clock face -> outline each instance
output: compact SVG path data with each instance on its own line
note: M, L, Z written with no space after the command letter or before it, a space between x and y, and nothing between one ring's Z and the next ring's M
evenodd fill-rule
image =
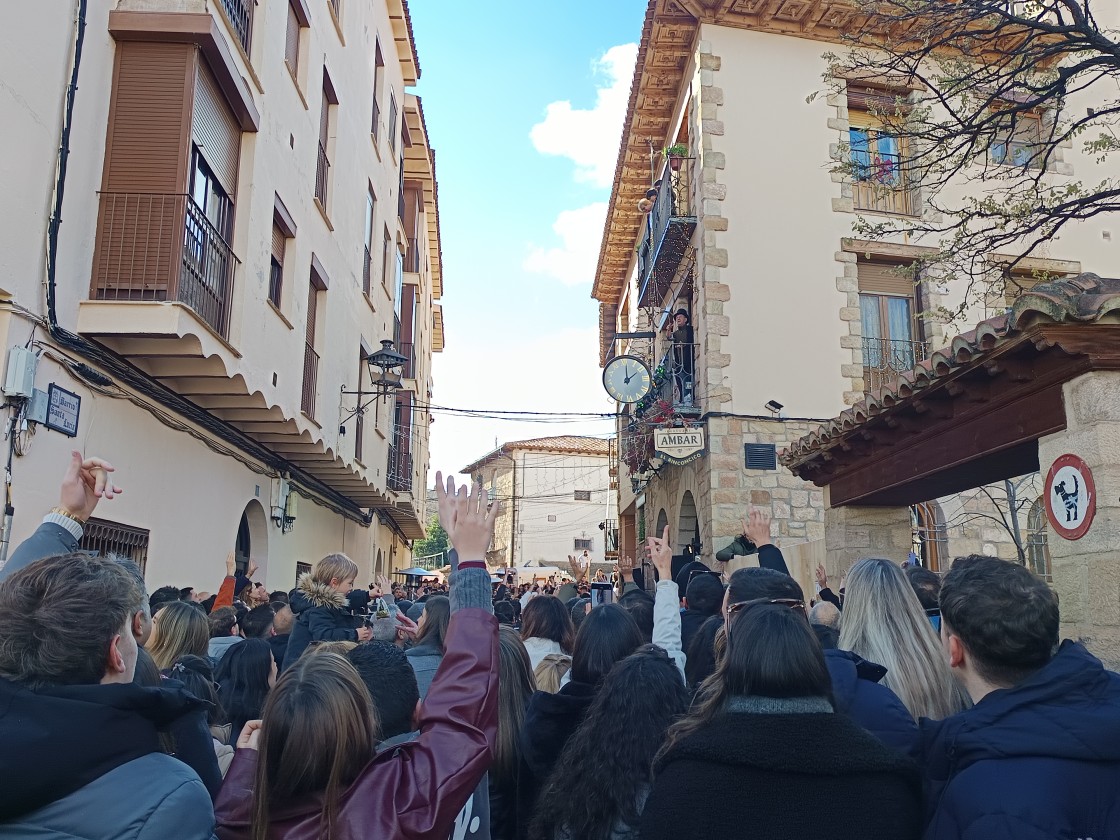
M618 402L627 403L636 403L648 394L651 388L651 375L649 369L643 360L635 356L625 355L612 359L603 370L603 384L609 395Z

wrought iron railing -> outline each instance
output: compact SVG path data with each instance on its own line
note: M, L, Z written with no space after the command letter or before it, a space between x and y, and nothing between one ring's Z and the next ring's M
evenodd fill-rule
M369 245L367 243L364 247L363 274L363 291L365 295L369 296L371 292L372 264L373 257L369 249Z
M254 0L221 0L222 5L246 54L250 52Z
M881 338L863 338L863 360L865 391L870 392L889 386L897 380L900 374L912 370L917 363L925 360L927 356L926 345L922 342Z
M408 359L404 364L402 370L402 377L406 379L414 379L416 367L414 358L415 354L415 346L413 342L407 341L401 341L398 346L398 351Z
M101 193L97 226L97 245L91 281L91 298L102 300L131 301L177 301L190 306L200 318L224 338L228 336L230 303L236 258L225 239L191 198L185 194Z
M418 273L420 270L420 252L418 240L410 237L407 241L407 252L404 257L403 270L406 272Z
M321 142L318 147L318 152L315 187L315 196L323 207L326 208L328 183L330 164L326 150Z
M655 370L655 382L659 383L655 396L661 401L670 404L675 412L684 414L699 413L699 399L696 390L696 366L697 344L672 342L668 345L658 366Z
M416 427L394 427L389 440L387 468L387 484L389 489L396 492L411 492L413 488L414 472L414 458L418 450L418 436Z
M311 418L315 417L319 355L310 342L306 342L303 371L303 383L301 401L301 409L304 414Z
M901 154L860 149L852 151L852 171L854 179L852 186L854 208L898 215L914 215L916 205L914 185L905 157Z
M638 273L640 288L640 301L647 302L647 291L652 287L650 282L673 220L689 220L695 222L695 211L692 200L691 159L678 159L667 163L655 185L656 195L652 200L653 206L647 214L643 237L638 246ZM676 162L680 164L679 169L674 169Z

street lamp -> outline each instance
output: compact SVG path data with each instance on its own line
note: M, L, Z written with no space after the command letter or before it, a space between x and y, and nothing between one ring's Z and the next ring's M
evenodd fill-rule
M357 407L340 421L340 434L345 434L344 424L353 417L364 414L366 408L378 399L387 398L397 393L402 388L402 368L410 359L395 349L393 340L385 339L380 341L381 349L369 355L366 359L371 380L371 391L363 391L360 379L357 391L348 390L343 386L340 393L344 395L354 395L358 397ZM363 402L364 397L372 397L367 401Z

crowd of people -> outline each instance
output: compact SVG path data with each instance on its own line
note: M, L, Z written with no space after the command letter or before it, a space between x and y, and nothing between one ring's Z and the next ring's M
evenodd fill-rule
M759 561L729 574L673 552L668 529L646 542L648 564L618 563L615 585L595 579L588 562L570 556L571 579L521 587L499 575L494 581L484 560L498 511L480 487L463 488L437 474L439 516L454 548L449 584L404 589L383 578L355 589L360 567L344 554L325 555L289 592L269 592L229 556L217 593L165 586L150 593L132 561L78 551L83 525L101 499L117 495L110 463L74 454L55 507L0 572L0 838L290 840L372 837L442 840L630 840L684 837L975 840L1120 839L1120 679L1076 641L1059 641L1059 603L1048 585L1019 564L982 556L960 557L943 576L881 557L858 560L835 592L820 568L816 598L808 600L771 539L768 515L753 510L736 542Z

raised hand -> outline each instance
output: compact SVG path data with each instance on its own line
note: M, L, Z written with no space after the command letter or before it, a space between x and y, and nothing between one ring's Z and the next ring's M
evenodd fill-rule
M651 560L658 574L660 580L672 580L672 549L669 543L669 526L665 525L661 538L650 536L647 541L647 545Z
M823 564L818 564L815 572L816 582L822 589L827 587L827 574Z
M235 552L232 551L228 553L225 563L226 573L226 577L233 577L236 572L236 559Z
M437 472L435 486L440 520L459 556L461 561L484 561L486 552L490 547L495 523L500 511L500 505L497 501L488 507L488 496L481 483L476 482L472 493L466 485L456 489L454 477L448 475L445 488L442 472Z
M743 527L745 536L759 548L772 544L770 529L772 516L769 511L754 509L750 511L749 520L743 520Z
M625 582L631 580L634 568L636 564L634 559L627 555L621 555L618 560L616 567L621 579Z
M101 498L111 499L123 491L109 480L109 474L116 469L108 462L98 458L83 459L80 452L72 451L71 460L60 488L60 508L83 522L91 516Z
M573 555L567 555L568 562L574 577L577 582L584 577L584 573L580 566L577 558Z
M259 742L262 721L258 719L249 721L244 726L237 740L236 745L236 749L248 749L257 750Z
M248 566L246 574L246 577L250 579L255 575L259 568L256 562L251 559L248 562Z

